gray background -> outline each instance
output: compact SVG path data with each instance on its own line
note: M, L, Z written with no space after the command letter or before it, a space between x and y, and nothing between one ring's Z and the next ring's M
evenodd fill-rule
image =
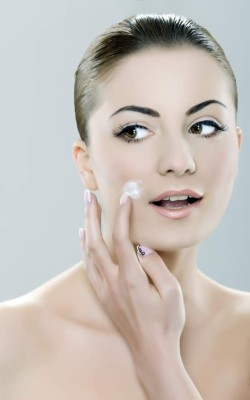
M192 1L182 0L114 1L30 0L15 0L8 2L1 2L0 19L1 62L0 89L1 114L0 183L0 301L21 296L77 263L82 257L77 228L84 225L83 188L72 155L73 141L79 137L74 118L73 95L74 73L89 42L107 27L121 19L136 13L174 13L190 17L208 29L221 44L234 70L238 84L239 98L238 124L243 130L243 142L240 154L239 172L229 206L217 230L198 247L198 266L206 274L224 285L249 292L250 287L248 226L250 222L248 211L249 191L250 144L248 129L248 109L250 86L248 77L250 68L249 45L249 6L247 1Z

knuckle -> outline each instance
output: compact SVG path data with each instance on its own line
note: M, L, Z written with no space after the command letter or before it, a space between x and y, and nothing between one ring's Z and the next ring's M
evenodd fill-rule
M114 230L112 233L112 239L115 244L120 246L124 242L124 238L118 230Z
M135 290L137 286L137 284L134 274L133 274L130 273L125 275L126 285L129 290Z
M90 253L95 253L97 249L97 246L95 242L93 241L91 241L88 245L88 249Z
M174 284L168 284L164 286L163 290L163 294L164 298L168 298L171 297L172 299L178 297L180 294L180 289L178 285Z

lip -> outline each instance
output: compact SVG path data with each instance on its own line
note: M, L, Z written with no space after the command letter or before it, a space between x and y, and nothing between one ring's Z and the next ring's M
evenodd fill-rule
M196 198L201 198L202 196L202 195L190 189L184 189L182 190L170 190L165 192L161 194L157 197L154 199L150 201L150 203L162 200L163 198L176 195L176 196L181 195L187 195Z
M199 205L202 201L202 198L191 204L187 206L176 209L172 208L172 209L154 205L150 203L150 206L158 213L164 217L166 217L170 219L179 219L187 217L191 215Z

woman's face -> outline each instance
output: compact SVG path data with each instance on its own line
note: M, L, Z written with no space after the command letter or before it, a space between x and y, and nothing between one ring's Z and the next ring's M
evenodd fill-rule
M143 184L143 193L141 198L132 200L132 207L130 221L130 238L133 243L140 243L160 251L193 246L209 235L219 223L230 199L234 181L238 167L238 156L241 137L241 131L235 127L235 112L228 77L209 54L202 50L189 48L173 49L152 48L129 56L113 69L99 91L100 103L89 119L88 128L90 139L90 162L102 201L106 228L111 231L123 186L129 180L140 180ZM171 219L161 216L148 203L167 190L182 190L186 187L203 195L201 203L187 218ZM157 117L134 111L123 111L112 116L118 109L132 105L154 109L161 116ZM225 106L214 103L188 115L187 111L194 106L210 99L222 102ZM194 125L202 121L211 121L219 126L226 125L228 129L211 136L216 130L213 126ZM125 132L123 137L115 137L112 131L119 132L124 125L133 125L137 123L142 126ZM138 139L145 138L140 142L133 142L133 138Z

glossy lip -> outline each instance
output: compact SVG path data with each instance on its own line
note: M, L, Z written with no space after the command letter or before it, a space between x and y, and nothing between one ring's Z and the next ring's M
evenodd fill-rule
M156 212L165 217L172 219L179 219L184 218L192 214L194 210L198 207L202 200L202 198L196 201L196 202L184 207L173 209L175 208L165 208L161 206L157 206L153 204L149 204Z
M184 189L179 191L177 190L170 190L163 193L154 199L150 201L150 203L155 202L162 200L162 199L170 196L179 195L187 195L196 198L201 198L202 196L202 195L190 189Z

